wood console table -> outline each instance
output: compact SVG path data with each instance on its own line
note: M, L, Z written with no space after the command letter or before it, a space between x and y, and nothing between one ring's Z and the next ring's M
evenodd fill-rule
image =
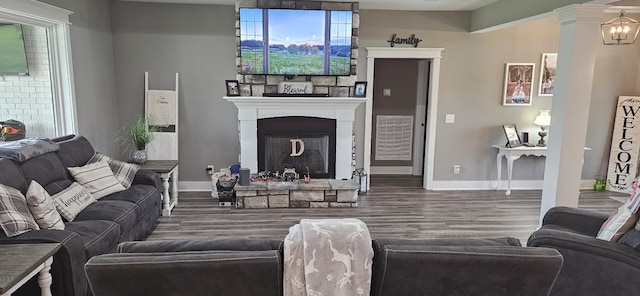
M163 205L162 216L170 216L172 209L178 204L178 188L177 184L178 180L178 168L179 160L149 160L139 166L141 170L146 170L155 172L159 174L163 184L164 191L162 193Z
M522 156L527 156L546 157L548 151L547 147L541 147L535 146L533 147L521 146L513 148L506 147L499 145L493 145L492 147L499 149L497 156L497 179L496 190L500 189L502 160L503 157L507 159L507 189L505 195L509 196L511 192L511 182L512 176L513 162L518 159ZM585 147L584 150L591 150L591 148Z
M53 261L53 256L60 248L60 243L40 243L36 244L4 244L0 245L0 277L0 296L6 296L10 295L38 273L38 283L41 289L41 296L52 296L50 288L52 281L52 277L50 273L51 265Z

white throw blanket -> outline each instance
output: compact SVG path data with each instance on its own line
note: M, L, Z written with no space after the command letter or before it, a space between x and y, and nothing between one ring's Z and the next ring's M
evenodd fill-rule
M299 224L292 226L284 241L284 296L304 295L315 296L340 296L370 295L373 252L370 235L367 227L360 219L348 219L302 219Z

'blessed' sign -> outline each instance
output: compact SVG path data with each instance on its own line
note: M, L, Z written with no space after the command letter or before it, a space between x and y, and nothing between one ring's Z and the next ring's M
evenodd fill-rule
M280 82L278 88L278 92L282 94L312 94L313 92L313 83L311 82L290 82L286 81L284 82Z

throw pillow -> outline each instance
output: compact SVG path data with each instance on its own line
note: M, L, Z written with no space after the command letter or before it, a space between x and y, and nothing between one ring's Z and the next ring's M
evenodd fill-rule
M628 231L633 228L635 224L638 220L638 215L633 213L628 209L626 205L622 205L604 222L601 228L596 237L598 239L604 240L611 241L615 242L621 237Z
M30 213L24 196L20 191L14 188L0 184L0 226L8 237L13 237L32 230L38 230L39 228Z
M69 167L68 169L70 173L78 183L89 190L89 191L96 200L113 193L125 190L124 186L116 179L107 162L105 161L101 161L94 163L79 167Z
M96 152L94 155L87 163L88 164L94 163L103 160L107 162L115 177L126 189L130 187L137 172L140 168L140 166L135 164L125 162L114 159L102 153Z
M46 190L36 181L31 181L30 185L27 191L26 200L30 211L35 221L41 229L55 229L64 230L65 226L61 216L57 211L52 198Z
M632 191L630 196L626 203L619 207L603 224L596 237L598 239L610 241L617 241L628 231L633 228L636 223L639 221L637 212L640 205L640 190L638 190L638 185L640 181L640 176L633 183L631 187Z
M88 206L97 201L92 196L88 189L85 188L76 182L74 182L67 188L52 197L55 205L60 214L68 221L73 221L78 214Z

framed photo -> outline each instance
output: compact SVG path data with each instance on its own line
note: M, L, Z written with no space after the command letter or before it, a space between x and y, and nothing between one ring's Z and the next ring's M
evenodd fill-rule
M507 147L512 148L519 147L517 146L522 146L522 142L521 141L515 125L516 124L506 124L504 125L503 126L504 132L507 139Z
M554 90L554 83L556 75L557 59L557 53L543 53L542 56L540 66L540 75L538 89L538 96L553 96Z
M227 80L225 81L226 85L226 90L227 96L240 96L239 89L239 84L238 80Z
M364 97L366 96L367 82L365 81L356 81L354 87L354 97Z
M503 106L514 106L531 105L532 101L532 82L533 82L535 63L507 63L505 69L503 99Z

